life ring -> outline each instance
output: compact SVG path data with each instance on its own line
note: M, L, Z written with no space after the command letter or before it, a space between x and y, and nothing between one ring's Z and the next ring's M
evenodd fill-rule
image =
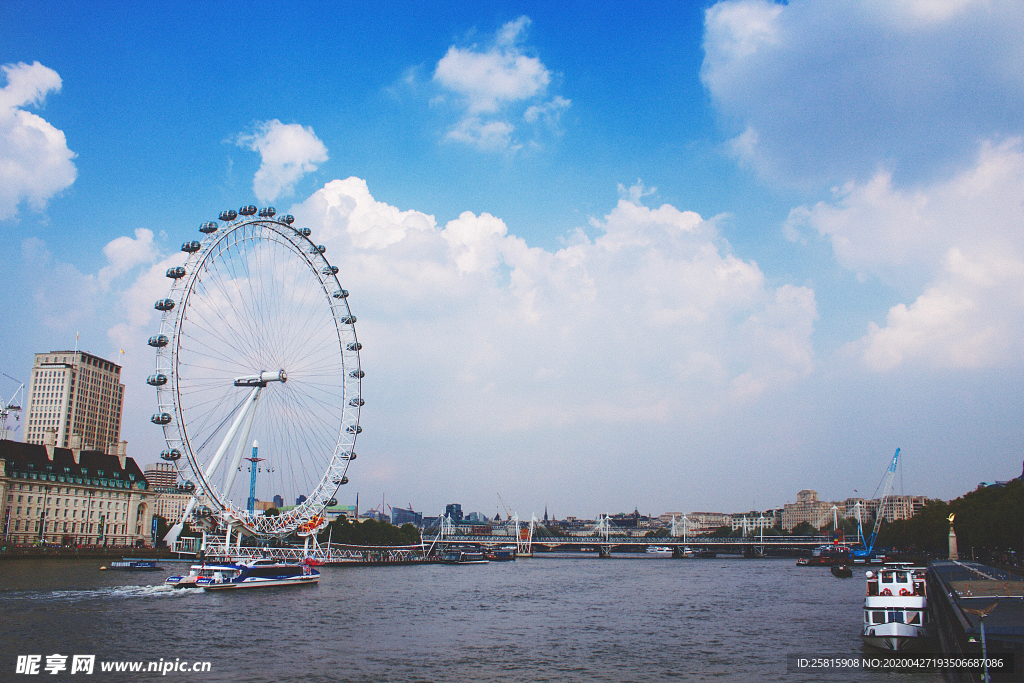
M892 594L891 590L888 588L886 588L881 591L880 595L885 596L891 596Z
M905 588L901 588L899 592L900 597L901 596L910 596L912 592Z

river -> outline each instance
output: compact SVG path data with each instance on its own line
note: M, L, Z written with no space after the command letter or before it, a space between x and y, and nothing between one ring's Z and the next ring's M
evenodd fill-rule
M852 670L808 673L787 670L787 654L814 657L859 657L864 582L861 573L842 581L825 569L797 567L790 559L683 559L625 556L597 560L596 556L546 555L514 562L456 566L324 567L319 586L210 593L195 589L176 591L161 586L163 579L188 565L164 562L167 572L143 573L100 571L102 560L15 560L0 562L1 680L79 680L80 674L15 675L17 655L53 655L77 655L96 655L94 674L85 680L247 681L258 682L339 681L753 681L764 678L786 681L942 681L940 674ZM209 672L121 675L99 671L101 661L160 661L209 663Z

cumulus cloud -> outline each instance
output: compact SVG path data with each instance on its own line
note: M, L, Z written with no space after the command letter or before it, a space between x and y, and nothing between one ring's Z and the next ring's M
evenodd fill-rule
M576 425L666 421L697 404L728 404L768 393L811 371L815 362L810 340L816 309L812 290L801 287L768 288L759 267L730 253L712 221L668 205L652 208L625 197L593 226L601 234L593 240L579 234L570 246L554 251L529 246L494 215L465 212L442 227L430 215L397 209L373 200L363 180L333 181L291 211L325 243L360 314L367 364L377 366L382 386L402 386L415 408L399 418L410 429L513 432Z
M310 127L297 124L284 124L276 119L257 123L253 133L240 135L236 141L237 145L259 152L261 156L261 164L254 177L253 186L254 193L261 202L271 202L283 196L293 196L295 184L305 175L316 170L320 164L328 160L327 148Z
M737 157L767 179L783 183L830 183L865 179L883 165L901 179L930 181L953 165L968 163L981 140L1024 134L1024 46L1019 29L1024 22L1024 6L1015 2L973 2L968 0L828 3L816 0L782 5L764 0L728 0L706 10L702 80L716 107L736 133L729 147Z
M882 171L864 183L844 185L836 200L793 210L789 223L790 234L812 229L827 237L840 264L866 277L876 277L900 291L912 293L912 303L893 306L883 325L874 324L856 346L868 366L882 371L906 363L958 368L998 367L1018 363L1024 349L1020 332L1024 327L1024 221L1024 142L1015 138L998 145L983 144L974 164L951 178L909 191L895 187L889 174Z
M50 198L73 183L78 172L72 161L76 155L68 149L64 133L39 116L25 110L26 106L41 106L49 92L59 92L62 84L59 74L37 62L30 65L22 63L1 66L8 84L0 91L0 220L12 218L17 215L19 205L25 200L33 210L42 211Z
M455 96L463 118L447 132L446 139L475 147L482 151L513 151L523 146L513 140L514 125L508 119L508 110L511 105L535 101L543 97L553 76L538 57L525 55L519 46L530 23L529 18L524 16L501 26L492 45L483 50L476 46L465 48L451 46L436 66L433 79L440 87ZM542 121L553 127L557 126L560 111L570 106L570 100L557 96L550 101L531 104L522 115L530 123Z
M135 237L121 236L111 241L104 247L103 252L108 261L108 265L99 270L98 279L102 286L107 286L112 279L144 263L150 263L157 258L158 253L154 244L152 231L144 228L135 229Z

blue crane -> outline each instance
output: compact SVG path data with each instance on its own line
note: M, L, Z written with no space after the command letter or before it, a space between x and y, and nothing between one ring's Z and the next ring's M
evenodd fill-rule
M864 537L860 519L858 519L858 525L861 533L862 543L861 547L853 549L852 553L852 557L857 558L870 558L872 554L875 542L883 517L883 508L887 498L891 495L897 466L901 448L897 448L890 465L884 477L884 486L879 508L876 514L875 524L871 535L869 539L865 539Z

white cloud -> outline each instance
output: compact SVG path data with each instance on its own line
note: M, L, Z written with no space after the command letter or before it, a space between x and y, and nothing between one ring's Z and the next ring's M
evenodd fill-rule
M862 180L884 164L900 179L930 180L953 164L966 163L981 140L1024 133L1024 44L1018 28L1024 24L1024 5L1013 1L883 2L869 0L839 4L817 0L782 5L762 0L731 0L715 4L706 11L702 80L717 108L737 133L730 146L735 156L767 178L780 183L829 183Z
M906 363L958 368L999 367L1018 363L1024 349L1024 231L1024 142L1015 138L998 145L984 144L973 166L949 179L907 191L895 188L888 173L881 172L863 184L850 183L842 189L836 201L792 211L788 228L794 234L808 227L830 238L839 263L865 277L877 277L902 292L919 293L910 305L902 303L892 307L883 326L874 323L857 346L868 366L882 371Z
M527 55L518 47L530 23L529 18L524 16L506 24L498 31L493 44L483 51L476 46L465 48L452 46L436 65L433 80L443 89L455 95L463 118L447 132L446 139L467 144L483 151L515 151L523 146L512 139L516 127L510 122L507 110L510 106L536 100L544 95L552 79L552 75L539 58ZM523 114L525 121L532 123L542 120L553 128L557 126L560 111L570 106L569 100L557 96L549 102L530 105Z
M144 263L150 263L156 259L157 251L153 242L153 231L143 228L137 228L135 232L135 238L124 236L114 239L105 246L103 251L109 263L98 272L98 279L103 286L107 286L112 279Z
M727 252L712 221L667 205L652 209L625 198L595 225L602 234L553 252L528 246L494 215L465 212L439 229L432 217L416 212L403 212L373 200L362 180L332 181L290 212L314 229L315 240L326 244L361 322L367 365L378 368L380 386L403 386L406 393L390 410L393 429L459 430L513 433L556 426L665 421L693 408L690 401L709 407L770 393L811 371L814 363L810 337L816 313L813 292L801 287L768 288L758 267Z
M500 151L514 151L520 149L523 145L513 142L512 135L515 129L512 125L504 121L495 120L485 121L475 116L468 116L457 123L446 135L446 139L467 144L476 148L481 151L495 152Z
M76 155L68 149L64 133L39 116L24 110L24 106L41 106L47 94L61 90L61 79L57 73L35 61L32 65L22 63L1 66L8 83L0 92L0 220L16 217L20 203L25 200L33 210L42 211L50 198L73 183L78 172L72 161Z
M556 96L551 101L538 105L531 105L524 113L523 119L530 123L535 123L542 120L551 128L556 128L559 123L562 110L566 109L571 106L571 101L560 96Z
M254 193L260 201L271 202L283 196L292 196L295 184L305 175L316 170L319 164L328 160L327 148L310 127L304 127L299 124L283 124L277 119L256 123L255 133L239 135L236 144L261 153L261 165L254 176L253 187Z

